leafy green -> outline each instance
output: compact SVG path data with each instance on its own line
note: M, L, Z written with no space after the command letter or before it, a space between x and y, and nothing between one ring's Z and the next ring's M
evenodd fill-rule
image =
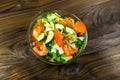
M52 46L55 44L53 39L48 43L50 44L46 44L48 50L51 50Z
M47 55L46 57L45 55L45 59L49 60L50 58L51 60L51 57Z
M83 43L81 40L77 38L75 42L75 44L78 48L79 50L82 45Z
M41 17L41 21L44 25L47 21L47 20L44 16L42 19Z
M57 62L61 62L61 58L60 57L56 57L58 58L55 58L56 63Z
M57 54L55 53L52 54L52 59L56 59L57 58Z

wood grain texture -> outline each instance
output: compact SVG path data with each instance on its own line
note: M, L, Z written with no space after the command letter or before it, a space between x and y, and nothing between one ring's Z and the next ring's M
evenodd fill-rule
M0 2L0 80L120 80L120 0L56 0L3 0L1 1ZM88 31L89 36L89 40L86 48L82 55L78 57L70 63L63 65L59 66L55 66L49 65L39 60L33 55L28 46L27 39L27 29L30 23L38 13L45 9L47 10L52 9L63 9L70 12L75 14L82 20L86 23Z

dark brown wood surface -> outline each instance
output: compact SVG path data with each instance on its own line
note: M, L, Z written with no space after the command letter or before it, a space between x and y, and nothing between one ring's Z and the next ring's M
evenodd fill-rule
M120 80L120 0L0 0L0 80ZM40 11L46 9L63 9L70 12L75 14L85 22L87 26L89 37L88 43L86 48L82 55L70 63L65 65L57 66L55 66L49 65L39 60L33 55L29 49L27 41L27 29L29 25L32 20Z

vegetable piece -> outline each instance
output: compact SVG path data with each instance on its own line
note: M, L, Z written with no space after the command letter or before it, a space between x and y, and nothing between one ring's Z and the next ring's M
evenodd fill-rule
M50 22L46 21L46 23L45 21L43 25L45 26L45 27L47 31L55 30L54 29L54 24L51 20Z
M47 27L46 26L46 31L51 31L52 29L53 28Z
M68 61L72 59L74 57L72 56L67 56L69 57L65 57L65 61Z
M56 43L54 46L53 44L51 51L56 53L58 50L59 54L63 54L64 52L61 47L59 47Z
M79 50L82 45L83 44L81 40L79 39L78 38L75 42L75 44L76 46Z
M68 35L68 39L69 37L68 41L71 43L75 41L77 37L77 35L75 31L71 28L70 27L66 27L66 31Z
M60 24L55 24L55 28L62 30L60 31L63 32L64 26Z
M76 34L76 33L72 28L68 27L66 27L66 32L72 35Z
M68 56L67 58L67 56L63 54L62 56L61 54L61 59L65 60L65 62L66 62L72 59L74 57L72 56Z
M47 15L47 19L50 21L56 18L58 16L53 13L48 13Z
M36 40L37 38L43 29L43 26L41 22L39 21L37 21L37 25L39 26L32 28L32 35Z
M48 60L52 57L46 55L44 58Z
M47 18L49 22L52 21L53 21L53 23L59 22L57 21L60 19L60 15L59 15L56 13L48 13L47 16Z
M80 21L76 21L74 28L74 30L75 30L77 34L82 35L86 33L86 27L84 23Z
M63 46L63 36L58 29L55 29L54 34L54 38L56 43L61 47Z
M55 43L53 39L48 43L50 44L46 44L47 48L47 49L51 50L52 47Z
M51 58L49 61L52 62L56 62Z
M47 28L51 28L51 27L50 23L46 21L47 22L43 25Z
M65 51L66 56L71 56L77 52L78 52L78 48L73 48L67 44L66 43L63 47L64 53Z
M79 36L81 37L77 37L82 41L83 41L85 37L83 36Z
M41 17L41 21L44 25L47 21L47 20L44 16L42 19Z
M63 25L65 28L66 24L64 21L64 20L59 20L58 23L59 24Z
M39 47L44 43L36 41L35 44L38 48Z
M47 51L45 44L43 42L43 44L39 46L35 46L34 45L33 50L36 54L36 55L40 56L44 56L47 55L48 52Z
M52 54L52 59L56 59L57 58L57 54L55 53Z
M73 28L74 27L74 23L69 19L71 18L66 17L64 20L69 26Z
M33 47L33 49L38 56L43 56L47 55L48 52L46 47L45 43L36 42L35 44L37 45Z
M40 33L38 33L36 28L33 28L31 31L32 36L33 36L36 40L39 35L38 34Z
M43 31L44 28L42 23L39 19L37 22L38 28L40 32Z
M53 31L49 31L48 34L47 38L45 42L46 44L50 42L53 38L54 36L54 32Z
M51 20L50 23L52 30L54 30L54 24Z
M55 60L57 62L61 62L61 58L60 57L56 57Z
M41 33L37 38L38 41L40 41L44 39L45 38L45 34L43 33Z

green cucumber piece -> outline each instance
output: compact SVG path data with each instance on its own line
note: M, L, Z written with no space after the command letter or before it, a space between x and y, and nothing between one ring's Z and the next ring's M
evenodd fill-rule
M40 41L44 39L45 38L45 34L43 33L42 33L38 36L37 40Z
M75 35L76 33L72 28L68 27L66 27L66 32L72 35Z
M47 38L45 42L46 44L50 42L53 38L54 36L54 32L53 31L49 31L48 34Z
M69 37L69 42L72 43L77 39L77 35L75 31L71 28L70 27L66 27L66 32L68 33Z
M55 28L62 30L60 31L63 32L64 26L60 24L55 24Z

